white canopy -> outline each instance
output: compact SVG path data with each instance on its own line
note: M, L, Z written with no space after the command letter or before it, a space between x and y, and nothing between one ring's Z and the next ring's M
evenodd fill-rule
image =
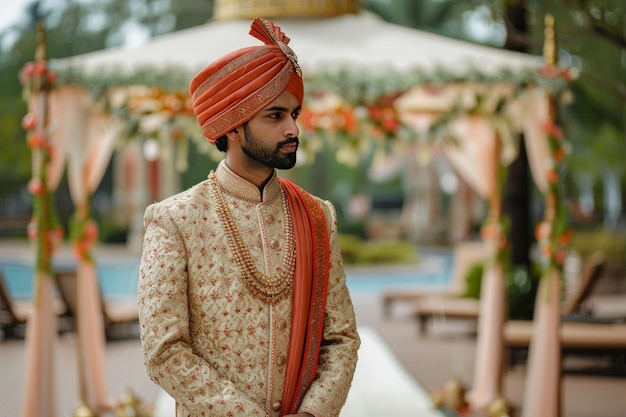
M440 68L461 75L473 68L483 74L490 75L504 68L515 71L531 67L536 68L542 63L539 57L474 44L385 22L373 14L363 12L355 15L349 14L331 18L301 18L279 19L274 20L291 40L290 45L296 53L305 74L339 65L373 69L383 69L388 68L400 71L415 69L430 71ZM193 70L199 69L213 60L238 48L260 44L249 34L250 20L229 20L225 21L214 21L188 29L160 36L142 46L133 48L113 48L68 58L56 63L62 67L68 65L81 67L88 72L109 68L126 72L141 68L165 69L169 67L181 67Z

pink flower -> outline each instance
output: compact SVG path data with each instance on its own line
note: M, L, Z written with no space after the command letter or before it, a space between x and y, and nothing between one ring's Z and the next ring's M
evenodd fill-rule
M32 178L28 183L27 187L29 192L33 195L37 196L42 194L46 191L43 184L39 178Z
M554 184L553 185L558 183L559 179L558 173L553 169L550 169L546 174L547 179L550 184Z
M567 229L567 230L563 232L559 238L559 244L564 246L569 244L571 241L573 237L573 232L571 229Z
M52 84L56 81L58 77L58 73L53 71L49 71L47 74L47 83L51 85Z
M564 68L562 72L562 76L567 82L571 82L576 78L574 74L571 69L572 68Z
M53 243L58 244L58 243L62 242L64 236L64 232L62 227L58 227L49 231L49 238Z
M553 156L556 162L561 162L565 157L565 150L562 148L564 147L560 147L554 152Z
M27 226L27 234L29 238L29 239L34 240L38 237L38 223L37 219L33 217L29 222Z
M26 84L33 77L35 73L35 65L33 62L29 62L24 65L20 74L20 80L22 84Z
M33 130L36 126L36 121L37 123L36 116L32 113L28 113L23 117L22 122L22 128L27 131Z
M535 234L538 240L543 240L548 239L550 235L552 230L552 226L551 223L545 221L541 221L536 227Z
M554 257L555 260L557 264L562 265L566 257L566 251L563 250L559 250L555 252Z
M45 136L42 132L35 132L35 133L29 136L27 140L27 145L32 149L40 149L44 148L48 146L48 144L47 140Z
M37 61L35 64L35 74L39 76L43 76L46 72L47 70L47 65L46 61Z
M543 130L548 134L558 140L562 139L563 135L561 128L554 124L555 123L551 120L547 120L549 121L544 122L542 126Z
M85 232L84 236L86 241L90 243L92 243L96 241L99 233L98 227L95 221L91 220L90 220L86 226L85 228Z

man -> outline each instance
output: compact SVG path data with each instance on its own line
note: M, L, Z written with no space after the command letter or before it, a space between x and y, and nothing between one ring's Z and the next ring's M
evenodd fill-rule
M144 216L145 232L139 287L140 327L146 368L151 378L176 400L178 417L203 416L338 416L345 401L353 377L360 343L337 240L336 213L331 203L322 201L276 175L276 169L289 169L295 165L299 131L296 122L304 98L300 67L285 35L268 20L254 19L250 33L266 44L237 50L209 65L195 76L189 85L195 114L207 139L225 153L225 158L206 180L181 193L148 207Z

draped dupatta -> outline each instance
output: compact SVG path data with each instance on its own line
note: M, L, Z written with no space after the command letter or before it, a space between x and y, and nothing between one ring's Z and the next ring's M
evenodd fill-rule
M311 195L289 181L281 178L281 184L286 193L293 219L297 253L293 295L292 330L288 351L288 359L283 398L283 414L295 414L303 398L316 376L323 327L328 285L330 251L326 221L322 207Z

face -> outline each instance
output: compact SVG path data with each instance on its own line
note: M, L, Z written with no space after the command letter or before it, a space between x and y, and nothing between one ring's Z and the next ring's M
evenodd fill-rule
M241 144L242 151L249 159L270 168L291 169L296 163L296 153L299 142L298 136L299 132L296 122L301 106L295 97L289 91L284 91L280 96L243 126L244 132L244 139Z

